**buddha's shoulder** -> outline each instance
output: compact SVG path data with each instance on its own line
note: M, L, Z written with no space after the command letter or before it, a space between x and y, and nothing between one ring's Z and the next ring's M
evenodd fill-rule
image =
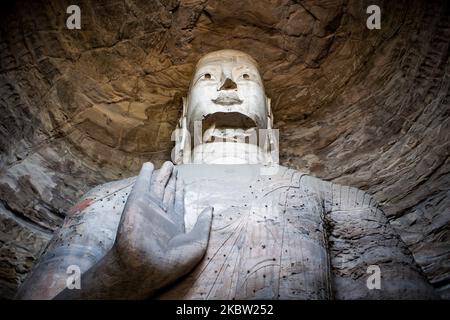
M290 180L293 186L308 185L313 186L318 188L322 188L331 187L331 182L327 181L315 176L311 173L293 168L281 165L277 168L275 176L279 179Z
M284 167L284 169L279 172L285 176L292 177L291 182L293 186L297 186L310 193L317 194L324 202L325 206L331 211L341 211L359 209L376 208L380 207L373 195L369 192L356 187L325 180L315 176L311 173L304 172L297 170Z

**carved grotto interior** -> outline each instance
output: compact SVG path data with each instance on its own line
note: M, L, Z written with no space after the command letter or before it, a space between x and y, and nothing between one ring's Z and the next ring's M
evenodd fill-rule
M166 1L81 1L82 30L67 30L65 25L67 1L21 1L1 5L0 42L0 297L13 298L19 286L75 202L88 190L101 183L136 175L144 161L151 161L158 166L169 159L173 144L169 138L181 112L181 97L185 96L196 61L205 53L226 48L238 49L248 53L258 61L275 118L274 127L280 129L281 164L329 181L357 187L372 194L413 257L421 272L442 298L450 298L449 181L449 65L450 9L447 1L359 1L353 0L287 1ZM365 8L374 2L382 8L382 30L367 30ZM344 235L330 223L329 241L338 241ZM359 259L350 252L332 251L333 258Z

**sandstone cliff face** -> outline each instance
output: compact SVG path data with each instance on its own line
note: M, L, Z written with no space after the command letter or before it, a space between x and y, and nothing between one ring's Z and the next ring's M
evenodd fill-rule
M170 136L180 112L181 98L186 93L196 60L209 51L226 48L239 49L249 53L259 62L281 137L281 163L328 180L361 188L374 195L431 283L443 298L450 298L449 97L450 76L449 69L450 9L447 1L268 0L256 1L176 0L143 1L127 0L123 1L81 1L82 30L66 30L66 9L70 1L20 1L8 5L2 4L0 30L0 297L11 298L56 228L60 225L69 207L85 192L97 184L135 174L143 161L161 162L170 158L171 143ZM369 4L379 4L382 9L382 30L366 29L366 9Z

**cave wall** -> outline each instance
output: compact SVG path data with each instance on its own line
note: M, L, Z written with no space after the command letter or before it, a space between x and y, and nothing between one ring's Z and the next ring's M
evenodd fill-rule
M170 158L171 144L170 135L180 113L181 99L186 93L195 63L202 55L213 50L229 48L242 50L250 54L259 62L268 94L272 99L276 128L280 129L281 163L328 180L361 188L373 194L406 244L429 281L444 298L450 298L449 95L449 65L450 11L448 1L382 1L336 0L186 1L168 0L148 1L126 0L122 1L20 1L2 5L0 30L0 297L11 298L56 228L60 226L68 209L84 193L97 184L134 175L144 161L152 161L157 165ZM65 23L67 6L74 3L81 7L82 30L66 30ZM369 4L378 4L382 9L382 30L366 29L366 9Z

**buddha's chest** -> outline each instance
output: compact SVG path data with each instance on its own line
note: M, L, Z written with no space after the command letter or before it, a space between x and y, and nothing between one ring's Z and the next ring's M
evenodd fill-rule
M189 276L162 294L160 298L185 299L288 299L325 298L329 297L328 282L328 263L323 234L321 198L300 184L301 175L297 172L283 168L277 175L261 175L257 166L234 167L217 167L209 173L210 168L192 167L184 172L182 166L179 175L184 180L185 186L184 200L186 229L190 230L200 212L207 206L214 206L214 215L208 248L203 260Z

